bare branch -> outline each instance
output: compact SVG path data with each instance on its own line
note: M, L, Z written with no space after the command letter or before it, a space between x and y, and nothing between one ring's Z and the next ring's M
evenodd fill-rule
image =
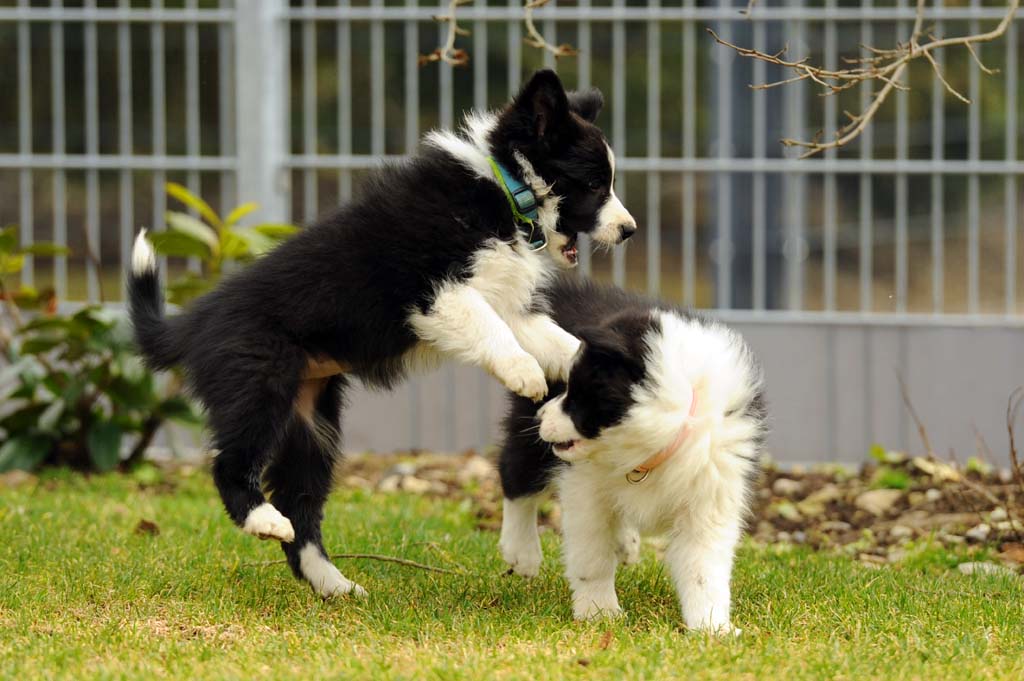
M893 90L906 91L910 88L901 81L907 66L916 59L927 59L939 80L952 95L969 104L969 100L953 88L942 74L933 52L953 46L964 46L971 54L980 70L990 75L998 72L982 64L975 48L976 45L998 39L1004 35L1019 9L1021 0L1008 0L1006 13L994 29L985 33L948 38L938 38L923 29L925 0L917 0L916 17L909 40L890 49L883 49L865 45L859 47L870 56L842 59L850 68L828 69L811 64L808 58L793 61L782 58L785 50L771 54L736 45L722 39L712 29L706 29L716 42L733 50L741 56L780 66L796 73L794 77L767 84L752 85L752 89L765 89L804 80L812 80L824 90L823 95L827 96L843 91L863 82L873 81L883 83L861 114L849 115L850 123L835 132L834 139L828 141L784 139L781 144L808 149L800 158L806 158L830 149L842 147L857 138L874 117ZM920 43L921 37L927 37L930 42Z
M524 23L528 34L523 41L530 46L550 52L557 58L577 55L578 51L567 43L556 46L549 43L537 29L534 23L533 14L534 10L547 5L550 0L526 0L524 7Z
M446 574L463 575L465 573L429 565L398 557L376 554L347 553L345 554L333 554L328 557L337 560L345 559L366 560L370 560L393 563L405 566L428 571ZM282 564L286 562L285 560L274 560L272 561L267 561L248 563L247 566L256 567L261 567Z
M456 15L457 7L470 3L474 0L450 0L448 14L433 17L436 21L448 24L448 33L444 45L425 55L419 55L418 64L422 66L432 62L443 62L455 66L466 66L469 62L469 53L462 49L456 49L454 46L457 36L468 36L471 32L458 26Z

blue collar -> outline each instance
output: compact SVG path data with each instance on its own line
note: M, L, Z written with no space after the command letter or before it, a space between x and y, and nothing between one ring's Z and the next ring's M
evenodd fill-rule
M538 202L530 187L518 179L504 166L493 157L487 158L509 202L517 226L524 235L531 250L541 250L548 244L542 228L536 224L539 216Z

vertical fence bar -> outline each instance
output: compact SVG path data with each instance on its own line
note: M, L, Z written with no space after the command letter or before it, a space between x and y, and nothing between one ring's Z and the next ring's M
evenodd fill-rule
M26 156L32 154L32 109L31 28L28 21L18 22L17 35L18 105L18 126L19 152ZM34 242L33 216L34 210L33 174L30 169L24 168L19 171L19 226L20 241L23 246ZM25 258L19 281L26 285L32 285L34 281L34 259L30 256ZM27 8L29 4L27 0L19 0L18 6Z
M696 157L696 46L695 26L693 21L685 21L683 28L683 52L682 85L683 109L683 156L688 159ZM684 172L682 181L683 223L683 256L682 260L683 278L683 300L686 305L696 306L696 198L695 177L693 172ZM684 0L684 7L693 8L696 0Z
M382 156L385 151L385 133L386 129L385 112L385 61L384 27L382 20L373 20L370 27L371 87L371 153L375 156ZM371 6L375 8L383 8L384 0L372 0Z
M660 156L661 147L660 97L661 93L660 72L661 38L659 21L652 19L647 22L647 157L654 160ZM660 293L661 271L661 176L659 171L648 171L646 179L647 189L647 290L650 295L656 296ZM650 7L655 8L660 5L660 0L651 0Z
M233 106L234 102L232 95L234 77L233 72L233 27L227 23L222 23L217 26L218 40L218 142L220 155L227 157L235 155L234 138L235 133L234 122L236 113ZM242 201L236 194L235 179L232 171L222 171L220 175L220 210L226 215L233 205ZM258 197L248 197L244 200L252 200Z
M198 26L196 22L188 22L185 27L185 62L186 90L185 94L186 132L186 152L189 157L196 158L201 154L200 125L199 53ZM202 194L201 180L199 172L195 170L188 170L186 177L188 190L198 196ZM202 268L197 257L188 259L188 271L199 273ZM198 8L198 0L186 0L185 7L191 10Z
M804 175L799 175L787 175L785 179L786 195L785 254L787 291L787 308L795 310L803 309L803 266L805 230L805 199L806 179ZM804 123L805 105L804 88L800 83L786 89L785 112L787 133L800 140L804 137ZM791 45L795 46L795 53L806 53L806 23L800 19L790 23ZM802 10L805 4L804 0L789 0L789 6Z
M557 23L552 19L546 19L543 23L543 31L545 39L552 45L558 45L557 34ZM544 50L543 59L544 67L552 69L557 69L557 62L552 52L548 50ZM557 0L550 0L548 6L553 8L557 7Z
M125 22L121 22L117 29L118 56L119 150L122 155L129 156L133 153L132 75L131 66L131 26ZM119 237L120 271L126 271L129 262L134 226L134 200L133 171L123 168L119 173L120 215L120 232ZM119 0L119 7L127 10L130 6L130 0ZM124 277L119 277L121 284L121 298L125 299L125 288Z
M405 118L405 149L407 154L413 154L418 143L419 131L419 75L418 24L413 20L406 20L404 24L404 34L406 49L406 58L404 78ZM415 450L422 449L421 407L420 381L409 381L408 396L409 445ZM416 8L418 4L418 0L406 0L406 7ZM339 135L346 135L346 130L339 130Z
M50 27L51 53L51 82L53 152L55 156L62 156L66 149L66 114L65 91L64 30L62 22L53 22ZM67 242L66 172L62 169L55 169L53 176L53 212L54 218L53 233L54 241L57 245L66 246ZM68 294L67 279L67 256L61 255L54 259L54 285L56 294L59 300L65 300ZM51 0L51 7L60 8L62 0Z
M1009 172L1004 179L1005 263L1004 267L1005 311L1007 315L1014 315L1016 311L1016 294L1018 231L1016 187L1017 177ZM1017 121L1018 69L1017 28L1016 23L1011 23L1006 34L1006 66L1005 87L1006 91L1005 118L1005 156L1008 161L1016 160L1017 154L1018 125Z
M871 174L865 171L860 174L859 183L859 299L861 312L868 312L872 311L873 243L872 214L873 195ZM868 160L872 157L873 147L873 126L867 126L861 134L859 140L859 155L862 160ZM872 95L872 85L868 80L860 85L860 111L865 110L870 103ZM869 20L862 20L860 24L861 44L869 45L873 44L873 26ZM864 0L864 8L870 8L873 4L873 0Z
M935 172L930 177L931 192L930 221L931 230L930 234L932 267L932 312L938 314L944 310L944 214L943 205L944 179L942 174ZM931 97L931 117L932 121L931 150L932 159L938 163L944 156L945 121L944 110L945 88L936 77L933 81ZM940 70L945 71L945 50L938 50L934 56ZM942 22L936 22L935 34L942 37L944 29ZM941 7L944 0L935 0L935 8Z
M824 296L823 307L826 312L834 312L836 305L836 275L837 205L836 178L834 173L826 173L823 182L824 213L823 233ZM824 26L824 57L826 68L835 70L837 59L837 31L835 21L827 20ZM829 140L833 139L836 125L837 105L837 96L825 97L824 108L824 139ZM826 0L826 10L835 10L836 0ZM837 156L835 148L826 152L825 157L831 159ZM833 393L829 391L830 398Z
M612 125L613 147L618 158L626 157L626 125L625 115L626 97L625 58L625 26L623 21L613 22L613 64L612 68L613 86L613 116ZM614 283L619 286L624 286L626 282L626 271L625 248L620 247L613 250L612 262ZM616 172L616 192L622 201L626 203L626 183L622 172ZM625 8L625 0L613 0L613 6L620 10Z
M519 88L522 68L522 44L521 27L519 21L511 21L507 23L508 35L508 90L510 96L516 94ZM508 6L514 10L522 7L522 0L508 0Z
M99 302L103 297L100 273L97 266L101 261L99 222L100 218L99 173L94 167L86 170L86 196L85 247L88 302ZM97 34L97 27L95 21L87 21L84 26L84 51L86 150L86 155L94 159L99 153ZM95 0L86 0L85 5L86 9L94 9L96 5Z
M303 153L313 157L317 152L317 86L316 23L311 20L304 20L302 24L302 99ZM318 169L308 167L303 173L303 218L306 223L314 222L318 212ZM303 0L304 7L312 9L316 4L315 0Z
M152 140L152 154L157 157L164 157L166 153L166 106L165 31L162 23L156 22L150 26L150 40ZM165 186L166 182L166 172L161 168L156 168L152 175L152 195L153 207L152 228L162 230L165 224L166 200ZM160 268L166 272L166 257L160 256ZM153 7L158 10L162 5L162 0L155 0Z
M755 311L763 311L766 306L766 274L767 266L766 221L766 177L764 172L758 172L753 175L752 186L752 306ZM763 90L754 90L752 94L752 131L753 155L755 159L763 159L766 153L767 123L767 93ZM754 17L753 38L754 49L764 52L766 37L765 22ZM752 83L766 83L766 68L763 60L754 60L752 68Z
M729 171L716 173L716 247L715 251L716 269L715 304L718 309L728 309L732 307L731 229L732 225L732 176ZM717 64L717 137L716 142L718 159L725 161L732 157L732 52L727 50L716 50ZM733 24L729 19L720 23L723 41L732 42ZM731 0L719 0L718 6L725 9L731 6Z
M591 21L582 18L578 23L577 30L577 39L579 51L577 56L578 72L577 87L581 90L589 88L592 82L592 59L591 55L592 41ZM579 268L583 276L590 276L592 269L592 246L588 235L581 233L578 244L579 258ZM590 10L592 0L578 0L579 7L584 11Z
M895 177L895 213L896 223L895 246L895 275L896 311L902 313L906 311L907 302L908 274L908 181L906 173L897 173ZM896 160L903 160L907 158L908 150L908 129L909 125L908 94L904 89L896 92ZM907 22L898 22L898 32L901 40L910 40ZM907 0L899 0L898 7L903 8L907 7Z
M456 377L453 365L447 365L444 370L444 405L445 432L444 439L446 451L453 452L456 448L456 437L457 427L456 404L457 394ZM438 107L441 129L451 129L453 122L453 67L449 64L440 61L437 65L439 72L439 98ZM443 23L438 30L438 44L442 44L446 37L447 28ZM446 5L445 0L439 0L442 10Z
M344 18L337 25L338 101L339 154L346 157L352 153L352 89L351 85L352 75L351 22ZM339 194L341 201L348 201L352 195L352 171L343 167L339 174ZM414 29L414 41L410 44L410 48L415 55L417 42ZM339 0L340 7L348 7L351 0Z
M240 39L235 41L237 70L237 157L239 194L260 200L263 219L270 221L288 220L288 180L284 170L284 161L291 148L288 135L287 95L289 55L288 24L282 18L287 8L287 0L260 0L260 2L240 2L236 4L237 28Z
M968 235L967 254L967 311L971 314L977 313L979 305L979 266L980 204L980 186L978 174L973 173L968 176L968 220L967 231ZM972 161L978 160L980 156L980 91L979 69L972 63L968 63L969 74L968 97L972 103L968 108L968 158ZM979 21L974 19L969 22L969 30L971 34L977 34L979 30ZM971 0L970 7L975 9L980 7L980 0ZM983 46L979 45L975 49L980 54Z
M482 112L487 110L488 94L488 79L487 75L488 57L488 23L482 20L475 20L473 26L473 100L475 110ZM484 372L478 370L476 378L477 387L476 422L477 432L475 445L482 447L490 444L491 430L491 401L492 379Z

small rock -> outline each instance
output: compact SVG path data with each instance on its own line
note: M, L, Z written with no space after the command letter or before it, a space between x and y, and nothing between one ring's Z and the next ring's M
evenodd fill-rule
M348 488L363 489L369 489L372 487L372 483L368 479L355 475L348 475L343 480L343 485Z
M784 519L792 521L798 521L802 518L801 514L793 504L789 502L783 502L776 505L774 509L778 516Z
M418 467L415 463L409 462L399 462L389 468L383 475L384 478L395 476L400 478L406 476L411 476L416 474Z
M864 492L857 496L855 500L855 505L859 508L872 514L878 516L883 515L890 510L903 495L902 491L893 489L877 489Z
M933 461L923 457L915 457L912 461L913 466L922 472L930 476L939 481L959 481L961 477L960 473L950 465L939 461Z
M1024 563L1024 544L1018 543L1006 543L1001 547L1002 551L999 555L1002 560L1020 564Z
M990 521L995 522L1004 521L1008 519L1008 514L1005 508L1001 507L996 507L990 514Z
M876 568L887 563L887 559L885 557L866 553L860 553L858 556L858 560L867 567Z
M829 520L831 521L826 521L820 524L819 529L825 532L846 532L852 529L852 526L848 523L844 521L839 521Z
M478 455L474 455L465 460L457 473L457 479L460 484L464 484L484 479L490 476L494 471L494 466L486 459Z
M421 479L411 475L407 475L401 478L401 483L400 487L404 491L416 494L424 494L432 489L432 483L429 481Z
M792 539L795 543L802 544L806 543L807 539L807 533L801 530L799 530L792 533Z
M803 514L810 517L816 517L823 514L828 503L841 499L843 495L842 490L836 485L830 483L813 492L797 504L797 509Z
M907 499L910 506L913 507L917 506L924 502L926 498L924 493L916 491L911 491L908 495Z
M1014 476L1011 470L1007 469L1000 469L997 474L997 477L1000 483L1004 484L1008 484L1014 481Z
M888 551L887 559L889 563L896 563L900 562L905 559L907 555L907 550L900 548L894 548Z
M791 498L799 495L803 492L804 486L802 482L786 478L779 478L772 484L772 492L778 496L787 497Z
M983 562L967 562L958 565L958 570L965 575L975 575L973 574L986 575L1016 576L1017 573L1010 569L993 563Z
M889 533L891 537L898 540L914 537L914 532L911 528L904 525L895 525L890 528Z
M776 535L776 541L780 543L788 543L793 539L789 532L781 531Z
M964 536L969 539L978 542L984 542L988 537L991 532L991 528L987 523L982 523L965 532Z
M377 489L379 492L388 493L398 492L403 478L394 475L383 478L378 484Z
M994 523L993 524L993 528L997 531L1003 533L1014 531L1016 530L1015 524L1012 521L1006 520Z
M944 532L940 532L938 537L942 542L950 544L962 544L966 543L966 539L961 536Z
M935 502L943 498L943 493L938 489L934 488L930 488L924 493L926 501L931 502Z

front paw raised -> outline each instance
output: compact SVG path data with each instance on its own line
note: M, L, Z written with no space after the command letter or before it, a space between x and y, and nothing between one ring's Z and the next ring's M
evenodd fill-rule
M569 375L581 343L576 337L566 333L556 347L558 348L556 357L554 363L548 367L549 374L553 379L563 381L568 381Z
M543 399L547 394L548 388L544 372L537 361L529 354L519 355L497 362L495 368L495 375L507 388L517 394L537 402Z

